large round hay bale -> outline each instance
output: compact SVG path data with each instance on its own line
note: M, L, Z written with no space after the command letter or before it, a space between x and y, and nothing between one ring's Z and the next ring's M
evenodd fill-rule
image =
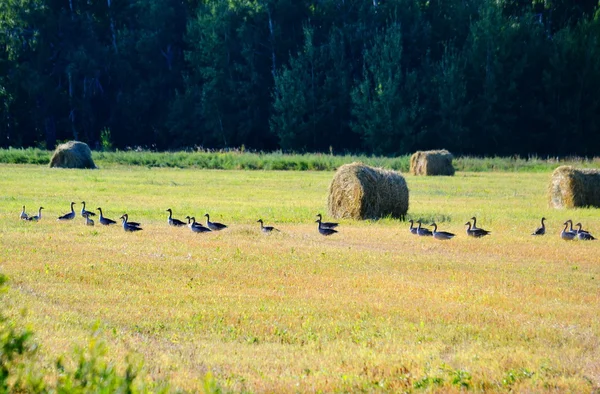
M69 141L69 142L59 145L56 149L50 161L50 167L65 168L69 168L92 169L96 168L95 164L93 161L91 151L87 144L77 141Z
M448 150L433 150L431 151L418 151L411 156L410 163L410 173L414 175L437 176L437 175L448 176L454 176L455 170L452 164L453 156Z
M389 216L403 219L408 210L409 200L409 191L404 177L398 172L367 166L361 163L354 163L341 166L337 171L329 187L328 206L329 214L335 218L374 219Z
M590 206L595 207L600 207L600 170L596 169L579 169L568 166L560 166L552 173L551 180L549 187L549 195L550 205L555 208L567 208L586 207Z

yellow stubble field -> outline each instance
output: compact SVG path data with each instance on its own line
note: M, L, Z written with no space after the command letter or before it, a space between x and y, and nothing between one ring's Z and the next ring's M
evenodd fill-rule
M96 170L54 170L39 166L1 165L0 170L0 271L10 279L5 312L33 328L43 359L51 360L86 342L97 323L117 365L131 352L143 357L148 375L188 391L199 391L209 370L224 390L257 392L422 391L450 392L463 390L557 392L593 392L600 389L600 242L562 241L559 236L563 221L570 218L600 235L600 209L556 210L548 208L546 190L550 173L458 173L453 177L406 177L410 192L409 218L437 222L440 229L458 234L448 242L409 234L407 223L388 218L375 222L340 221L339 233L327 238L317 233L316 213L326 214L326 195L332 172L223 171L121 167ZM101 206L106 216L116 220L125 212L145 230L127 234L119 225L87 227L81 215L67 223L55 219L68 211L72 200L78 212L84 200L89 211ZM167 207L181 220L188 215L204 220L205 213L230 227L219 233L197 234L167 225ZM479 226L493 231L486 239L467 238L464 223L476 214ZM40 205L45 207L42 220L36 224L17 219L23 204L32 215ZM549 232L543 237L529 236L545 215ZM268 236L259 231L258 218L282 231Z

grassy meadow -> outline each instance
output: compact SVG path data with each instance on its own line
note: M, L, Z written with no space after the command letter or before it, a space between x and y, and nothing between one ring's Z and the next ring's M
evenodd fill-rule
M457 392L463 390L597 393L600 387L600 242L563 242L558 235L566 218L581 221L590 232L600 234L600 209L555 210L548 208L546 190L551 172L459 172L453 177L406 177L410 192L409 218L438 222L440 229L457 233L454 240L443 242L411 235L405 222L389 219L372 222L341 221L339 234L322 238L314 222L317 212L325 213L326 194L333 172L238 171L114 166L98 170L53 170L43 166L2 164L0 168L0 272L10 277L10 290L3 300L11 316L33 329L45 363L86 343L95 324L100 324L113 361L119 365L130 352L143 357L148 375L188 391L203 391L205 374L210 371L224 391L273 392ZM116 220L124 211L145 230L126 234L121 227L86 226L79 215L73 222L57 222L56 217L67 212L71 200L79 211L84 199L89 210L102 207L106 216ZM193 234L186 228L169 228L165 210L170 207L176 217L211 215L211 219L230 225L221 233ZM479 226L492 231L492 235L483 239L466 238L464 222L476 214ZM31 215L44 205L43 218L38 224L17 220L23 204ZM530 237L543 215L547 218L548 234L543 237ZM259 232L258 218L282 230L268 236Z

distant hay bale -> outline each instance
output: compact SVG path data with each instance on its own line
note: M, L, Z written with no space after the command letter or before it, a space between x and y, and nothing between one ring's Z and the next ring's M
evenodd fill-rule
M329 214L335 218L376 219L390 215L397 218L404 218L409 206L409 192L405 179L400 173L383 169L370 167L360 163L342 165L337 171L329 187L328 206Z
M69 168L92 169L96 168L92 158L91 151L87 144L77 141L69 141L69 142L59 145L56 149L50 161L50 167L65 168Z
M414 175L437 176L437 175L450 176L454 176L455 170L452 164L453 156L448 150L433 150L431 151L418 151L411 156L410 163L410 173Z
M560 166L552 174L549 189L549 193L550 205L555 208L567 208L586 207L590 206L595 207L600 207L600 169L579 169L568 166Z

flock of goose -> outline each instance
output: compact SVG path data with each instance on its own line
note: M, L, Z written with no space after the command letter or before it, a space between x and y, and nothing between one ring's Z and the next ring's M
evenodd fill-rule
M208 213L204 215L206 219L206 226L196 221L195 217L186 216L187 222L182 221L173 217L172 209L168 207L168 224L175 227L188 226L192 232L199 233L218 231L228 228L224 224L210 221L210 217ZM439 231L436 222L431 223L433 230L423 227L421 221L414 222L411 218L409 232L415 235L422 236L430 236L439 240L448 240L454 238L456 234L445 231ZM563 223L564 227L559 236L564 240L596 240L594 236L582 228L581 222L574 225L578 229L573 229L573 221L570 219ZM477 226L477 218L472 216L471 221L465 222L467 236L475 238L482 238L492 233ZM317 214L318 230L320 234L327 236L337 233L338 223L328 222L322 222L322 214ZM123 229L127 232L135 232L143 230L140 223L129 221L128 214L124 213L121 217ZM86 202L82 201L81 215L85 220L86 225L91 226L95 224L91 216L95 216L94 212L86 210ZM28 216L24 205L19 219L30 221L39 221L42 217L42 211L45 207L40 207L37 215ZM71 211L58 217L59 221L73 220L76 216L74 209L75 202L71 202ZM542 217L540 226L530 235L537 236L546 235L546 218ZM98 206L99 215L98 222L103 225L117 224L114 220L104 217L102 209ZM259 218L260 228L263 233L270 233L279 230L271 226L265 226L263 220ZM417 228L413 225L417 223Z
M193 233L200 233L218 231L228 228L225 224L210 221L210 217L208 213L204 215L206 218L206 226L196 221L195 217L186 216L187 222L173 218L172 208L166 210L169 214L167 219L170 226L179 227L188 226ZM338 223L322 222L322 214L317 214L318 232L325 236L331 235L338 232L334 228L338 226ZM120 217L124 231L129 232L135 232L143 230L140 223L130 221L127 212ZM89 226L94 226L95 222L91 217L96 215L95 213L87 210L85 201L81 201L82 207L80 214L85 220L85 224ZM23 206L20 216L20 220L33 221L37 221L41 220L44 207L40 207L37 215L29 216L26 212L25 206ZM116 221L103 216L102 207L95 208L99 213L98 223L107 226L116 224ZM76 213L74 209L75 202L71 202L70 208L70 212L58 217L58 221L67 221L75 219ZM259 219L256 223L260 223L260 228L263 233L279 232L280 231L272 226L265 226L263 220Z
M559 236L564 240L595 240L596 238L590 233L582 228L583 227L581 223L574 224L578 228L574 231L573 227L573 221L570 219L563 223L564 227ZM409 230L413 234L421 236L432 236L437 239L444 240L452 239L455 235L455 234L443 231L437 231L437 223L431 223L433 230L422 227L421 221L417 221L418 227L414 227L414 221L410 220L410 226ZM476 217L472 217L473 224L469 221L465 223L466 229L466 234L471 237L480 238L490 234L490 231L477 227L476 221ZM544 216L541 220L541 226L536 229L531 235L534 236L540 236L545 235L546 231L545 223L546 219Z

